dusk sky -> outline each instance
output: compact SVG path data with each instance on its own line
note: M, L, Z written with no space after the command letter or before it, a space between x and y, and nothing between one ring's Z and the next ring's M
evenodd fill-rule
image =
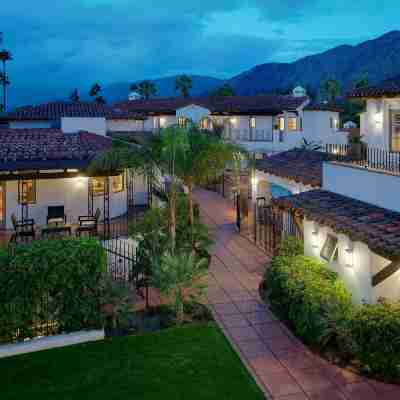
M5 46L12 51L15 60L10 65L10 77L12 84L10 92L12 103L22 97L29 99L28 93L35 93L35 98L51 94L55 97L62 97L74 87L85 88L96 80L105 85L110 83L160 77L182 73L188 73L227 78L261 63L293 61L303 56L323 51L340 44L353 44L376 37L388 31L400 28L398 16L399 6L398 0L334 0L204 0L200 1L160 0L39 0L33 3L29 0L2 1L0 31L4 32Z

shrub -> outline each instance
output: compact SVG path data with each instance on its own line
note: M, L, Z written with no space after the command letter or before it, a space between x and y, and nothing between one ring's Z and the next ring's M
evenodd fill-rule
M21 337L34 335L36 333L46 334L41 327L49 322L56 331L69 331L101 325L102 319L100 312L101 284L106 268L105 252L98 241L91 239L67 239L63 240L48 240L36 241L29 245L17 246L14 254L6 268L0 268L0 338L8 340L18 338L17 331Z
M345 316L351 310L351 296L335 273L329 270L320 262L311 258L303 256L288 257L284 256L278 256L273 259L271 266L266 272L265 279L265 286L266 294L274 310L283 318L290 321L296 334L303 338L306 343L323 346L335 340L341 329L341 325L345 320Z
M283 240L282 241L279 251L279 255L284 256L294 256L303 255L304 253L304 242L294 236L285 236Z
M358 307L350 324L350 330L353 346L354 354L364 367L373 373L381 375L389 378L392 377L400 376L400 303L392 303L381 302L373 305L365 305Z

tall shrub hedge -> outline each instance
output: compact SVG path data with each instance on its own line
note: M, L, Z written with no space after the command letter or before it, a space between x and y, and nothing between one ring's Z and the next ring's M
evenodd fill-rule
M78 330L83 328L99 326L101 324L100 301L102 293L102 281L106 267L106 258L104 250L98 241L91 239L66 239L64 240L48 240L36 241L29 245L18 246L15 251L15 255L9 258L4 255L0 257L2 264L0 271L0 339L5 340L17 339L36 334L46 325L51 325L57 332Z
M389 303L381 301L377 304L369 305L356 305L352 303L350 294L336 274L327 268L325 264L312 258L296 254L296 245L292 242L283 246L281 254L273 259L271 265L265 272L265 279L263 284L264 296L269 302L275 312L283 319L289 322L296 335L302 338L307 344L316 345L323 349L329 344L330 349L336 348L338 356L344 355L358 361L362 369L377 376L392 379L400 379L400 303Z

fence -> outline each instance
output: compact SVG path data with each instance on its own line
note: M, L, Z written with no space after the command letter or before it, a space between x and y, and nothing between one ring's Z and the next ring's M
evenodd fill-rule
M361 143L359 144L340 145L330 144L326 145L326 152L329 153L333 160L339 162L346 163L373 170L388 172L392 174L400 174L400 153L388 151L388 150L377 148L373 148Z
M276 255L283 237L286 236L293 236L303 240L303 234L302 227L297 223L293 214L289 212L276 209L266 204L266 199L263 197L259 197L254 207L253 218L253 236L250 238L267 253L272 256Z

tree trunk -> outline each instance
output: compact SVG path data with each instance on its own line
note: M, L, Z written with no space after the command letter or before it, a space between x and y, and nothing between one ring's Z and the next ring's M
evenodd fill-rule
M173 254L175 250L176 236L176 189L175 178L173 177L171 184L170 195L169 207L170 207L169 211L170 211L170 227L171 245L172 250Z
M194 211L193 192L193 186L194 185L190 184L188 186L188 197L189 215L189 225L192 226L194 225Z

